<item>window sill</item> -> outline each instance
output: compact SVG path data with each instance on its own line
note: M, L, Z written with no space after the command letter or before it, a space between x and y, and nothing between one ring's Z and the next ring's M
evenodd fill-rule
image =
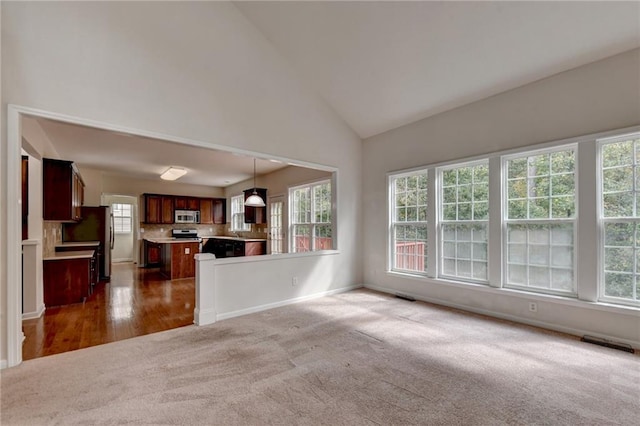
M473 291L478 291L491 294L510 296L525 299L529 301L536 301L553 303L562 305L596 310L640 317L640 307L614 304L606 302L595 302L582 300L571 297L540 293L507 288L493 287L489 285L468 282L449 280L421 275L395 271L386 271L387 275L402 278L414 280L452 287L464 288Z

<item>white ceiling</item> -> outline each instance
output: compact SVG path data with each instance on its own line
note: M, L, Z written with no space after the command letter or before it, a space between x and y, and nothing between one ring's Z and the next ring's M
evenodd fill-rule
M159 175L171 165L187 169L188 173L175 182L182 183L204 185L218 187L225 187L252 178L253 174L253 157L221 151L190 146L154 139L124 134L40 118L35 119L47 135L61 158L76 162L78 166L100 170L106 173L138 179L160 180ZM257 175L266 174L288 166L288 164L259 159L256 162Z
M545 77L640 46L640 2L368 2L258 2L235 2L239 9L273 45L276 50L321 97L363 138L526 84ZM238 156L227 152L198 148L40 119L39 123L63 158L75 161L81 166L98 169L111 173L145 179L156 179L170 165L187 168L190 172L177 182L224 187L252 177L252 157ZM264 174L287 165L260 160L257 173Z
M640 46L640 2L439 2L265 2L235 2L242 13L253 23L298 72L363 139L417 120Z

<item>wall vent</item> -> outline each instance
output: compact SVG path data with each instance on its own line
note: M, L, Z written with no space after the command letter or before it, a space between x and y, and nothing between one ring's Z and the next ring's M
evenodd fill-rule
M630 345L605 339L587 335L586 335L581 338L581 341L601 346L628 352L634 354L634 349Z

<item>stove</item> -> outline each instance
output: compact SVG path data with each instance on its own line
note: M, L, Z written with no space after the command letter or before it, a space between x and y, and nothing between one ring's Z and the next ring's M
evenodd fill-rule
M172 236L174 239L178 239L186 241L194 241L201 242L202 238L198 237L197 230L195 229L172 229Z

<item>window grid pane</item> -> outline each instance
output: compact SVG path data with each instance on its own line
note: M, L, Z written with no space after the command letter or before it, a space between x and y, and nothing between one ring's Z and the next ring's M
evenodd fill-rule
M574 255L573 242L574 238L573 223L548 223L526 224L507 224L506 275L506 285L510 287L525 287L564 293L574 293Z
M601 177L600 181L601 197L601 216L603 235L602 241L601 282L601 296L607 300L622 303L640 304L640 207L638 203L640 196L640 139L638 133L626 139L602 145L600 155Z
M232 231L247 231L251 230L251 225L244 222L244 195L240 195L232 197L231 201Z
M293 252L300 252L333 249L331 212L332 208L331 183L327 181L309 185L304 187L295 188L290 190L291 231L291 246Z
M487 239L488 215L489 176L488 161L478 164L461 166L445 169L441 171L440 188L442 202L440 206L441 229L441 237L440 276L467 280L484 283L488 283L488 254Z
M540 219L573 218L575 214L575 151L573 149L563 151L553 152L511 159L507 161L507 175L506 179L507 193L507 218L511 220L518 219Z
M392 263L391 268L395 270L426 274L427 270L427 199L428 181L426 172L421 171L412 174L393 178L391 182L392 198L392 225L391 229L392 251Z
M132 232L132 205L128 204L114 203L112 206L112 212L114 219L114 232L119 234Z
M576 292L574 262L574 235L576 198L575 193L575 147L566 149L554 150L508 159L506 163L506 173L503 178L506 186L506 203L505 267L504 282L506 287L530 289L536 291L553 294L569 294L573 296Z

